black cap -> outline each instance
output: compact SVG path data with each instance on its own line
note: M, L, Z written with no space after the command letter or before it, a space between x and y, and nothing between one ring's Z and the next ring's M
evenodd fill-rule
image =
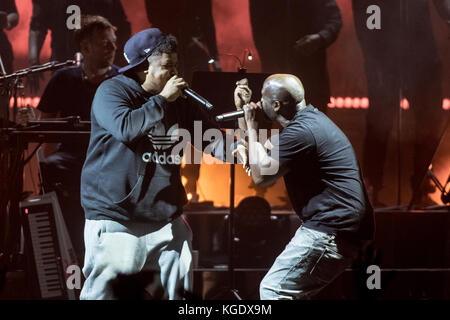
M146 60L163 40L166 36L157 28L150 28L139 32L129 39L126 43L124 47L124 56L129 64L118 71L122 73L135 67L146 61Z

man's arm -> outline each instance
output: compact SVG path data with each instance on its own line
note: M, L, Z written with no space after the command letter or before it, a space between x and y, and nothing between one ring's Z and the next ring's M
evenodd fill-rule
M319 32L313 34L309 34L296 41L294 48L304 56L310 56L322 48L326 48L332 44L335 41L342 26L342 21L340 12L335 0L314 0L315 14L324 16L324 24Z
M45 143L42 145L42 149L45 157L47 157L52 154L56 152L58 144L56 143ZM39 120L44 120L55 119L60 117L60 113L58 112L54 112L50 113L41 111L39 116Z
M241 135L239 142L235 143L236 135L231 136L221 131L220 138L203 141L203 150L212 155L221 161L234 162L234 157L237 157L244 167L248 169L248 155L247 144ZM234 97L235 105L237 110L242 110L244 104L249 103L251 98L252 92L248 85L248 81L245 77L236 83L236 88L234 92ZM210 129L216 129L217 133L219 130L219 126L205 113L203 109L197 109L198 111L195 120L202 120L203 127L203 131ZM238 119L239 128L241 134L245 134L247 128L244 117Z
M62 112L61 108L63 99L66 85L64 74L64 68L54 73L50 79L42 95L37 109L39 112L39 120L48 120L55 119L61 117ZM43 152L45 157L46 157L56 152L58 144L56 143L44 143L42 147Z
M238 111L243 110L243 106L246 104L250 103L251 98L252 94L252 91L249 86L247 77L236 82L236 88L234 92L234 98L235 106ZM242 117L238 119L238 125L240 129L244 132L247 131L247 126L244 117Z
M295 121L286 126L279 135L273 135L269 141L268 139L265 143L269 152L263 146L258 133L257 111L262 112L261 104L250 103L244 106L245 118L248 129L249 164L253 180L258 185L267 186L273 183L279 178L289 172L290 168L300 166L304 163L311 161L311 156L314 152L316 146L314 137L311 131L301 123Z
M257 119L257 112L262 112L261 104L250 103L244 106L246 124L248 129L247 131L248 143L248 152L250 172L253 180L256 185L263 186L269 186L289 171L288 167L281 164L278 158L278 150L276 148L275 157L268 153L259 139L258 130L259 127Z
M167 102L163 96L157 95L150 97L147 102L135 110L129 104L126 93L121 88L116 86L108 81L104 81L100 86L95 95L92 106L92 111L93 115L99 124L110 133L118 140L125 144L131 143L144 135L164 117L164 107Z
M339 33L342 26L342 20L340 11L338 6L334 0L327 0L322 4L322 8L317 9L324 11L325 17L325 23L321 31L317 32L324 41L326 47L330 46L337 38Z
M286 166L282 166L278 160L270 156L265 149L262 144L258 141L258 137L257 130L253 127L250 126L248 132L249 161L249 164L252 178L255 184L261 186L268 186L272 184L281 177L285 175L289 170Z

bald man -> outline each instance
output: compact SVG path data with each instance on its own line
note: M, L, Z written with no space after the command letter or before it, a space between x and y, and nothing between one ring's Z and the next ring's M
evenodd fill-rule
M308 299L312 297L350 266L364 240L372 240L374 228L373 214L361 176L359 166L353 148L344 134L334 123L315 107L305 101L305 93L301 81L295 76L287 74L274 74L265 80L262 90L262 99L257 103L249 102L251 91L246 81L239 81L235 92L235 100L236 108L245 110L245 118L239 121L240 130L246 130L248 137L248 145L239 145L237 153L247 164L247 168L251 173L254 182L258 185L269 185L279 178L283 177L293 208L303 223L285 249L277 258L269 271L260 284L260 299ZM281 129L281 134L270 139L271 150L267 152L262 141L258 141L258 130L262 113ZM269 168L279 168L276 172L267 173Z

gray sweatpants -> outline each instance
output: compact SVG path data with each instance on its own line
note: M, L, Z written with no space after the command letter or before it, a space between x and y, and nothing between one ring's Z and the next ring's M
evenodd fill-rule
M84 235L86 252L83 273L86 279L80 295L81 300L116 299L128 291L117 292L123 288L134 290L136 285L145 287L145 292L156 298L173 300L182 298L183 290L192 292L192 282L193 284L191 245L192 237L192 231L181 216L171 222L154 222L150 223L134 222L119 222L107 220L86 220ZM149 277L139 278L143 274L149 275Z

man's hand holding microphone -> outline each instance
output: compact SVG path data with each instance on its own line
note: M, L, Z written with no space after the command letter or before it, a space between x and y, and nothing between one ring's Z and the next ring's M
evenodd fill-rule
M186 98L186 97L183 92L183 89L189 88L187 82L182 78L176 75L174 75L168 80L160 94L162 96L169 102L173 102L181 96L181 97Z
M236 88L234 92L234 98L235 106L238 111L244 110L245 106L249 103L252 95L252 92L248 85L248 79L244 78L236 83ZM236 150L233 151L233 155L242 163L244 168L249 176L251 175L251 172L249 164L248 149L248 145L244 137L241 136L241 138L237 146ZM245 118L240 117L238 120L239 127L242 133L246 134L247 130L247 124Z

